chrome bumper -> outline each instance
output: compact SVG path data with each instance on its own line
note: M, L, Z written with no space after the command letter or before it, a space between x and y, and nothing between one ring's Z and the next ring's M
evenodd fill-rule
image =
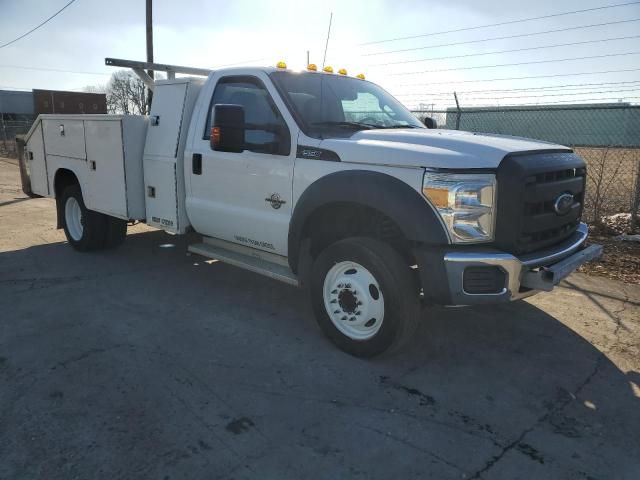
M504 302L523 298L542 291L550 291L564 278L584 263L599 257L602 253L602 246L593 245L585 249L584 244L588 234L587 224L581 223L574 234L562 243L553 247L519 257L506 253L465 252L444 254L444 262L452 304L463 305ZM505 274L505 285L501 291L489 294L476 294L465 292L463 285L464 270L471 266L498 266Z

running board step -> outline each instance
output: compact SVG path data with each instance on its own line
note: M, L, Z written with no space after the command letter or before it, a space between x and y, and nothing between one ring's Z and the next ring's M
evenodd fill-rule
M251 254L238 251L237 245L233 250L217 245L212 245L206 238L205 243L193 244L188 247L188 251L199 255L213 259L239 267L295 286L299 285L297 276L291 271L289 267L260 258L257 254ZM222 243L222 240L215 243Z

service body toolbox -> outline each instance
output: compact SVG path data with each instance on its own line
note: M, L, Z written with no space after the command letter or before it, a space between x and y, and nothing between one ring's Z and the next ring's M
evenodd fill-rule
M84 201L87 208L115 217L127 220L143 220L146 216L145 210L143 165L142 161L148 120L146 116L112 115L40 115L30 130L26 138L29 147L27 152L33 192L42 195L54 195L54 175L60 168L73 172L82 185L86 185Z

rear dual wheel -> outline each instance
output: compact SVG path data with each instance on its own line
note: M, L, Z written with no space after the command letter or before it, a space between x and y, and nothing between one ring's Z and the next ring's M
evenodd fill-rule
M411 337L418 323L420 315L419 291L409 267L402 257L390 246L377 240L363 237L353 237L334 243L321 252L313 264L310 291L316 319L324 334L343 351L359 357L371 357L386 351L392 351L404 345Z
M122 243L126 236L127 222L122 220L87 209L84 203L81 190L79 185L73 185L66 188L59 199L64 232L70 245L78 251L87 251L110 248L114 248Z

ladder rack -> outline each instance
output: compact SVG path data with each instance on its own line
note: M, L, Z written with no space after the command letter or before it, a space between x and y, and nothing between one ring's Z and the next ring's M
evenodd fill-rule
M136 74L149 88L153 90L154 84L154 80L144 70L162 71L167 72L167 79L174 79L176 73L180 73L189 75L204 76L208 76L213 70L191 67L181 66L135 61L112 58L105 58L105 65L109 66L131 68Z

